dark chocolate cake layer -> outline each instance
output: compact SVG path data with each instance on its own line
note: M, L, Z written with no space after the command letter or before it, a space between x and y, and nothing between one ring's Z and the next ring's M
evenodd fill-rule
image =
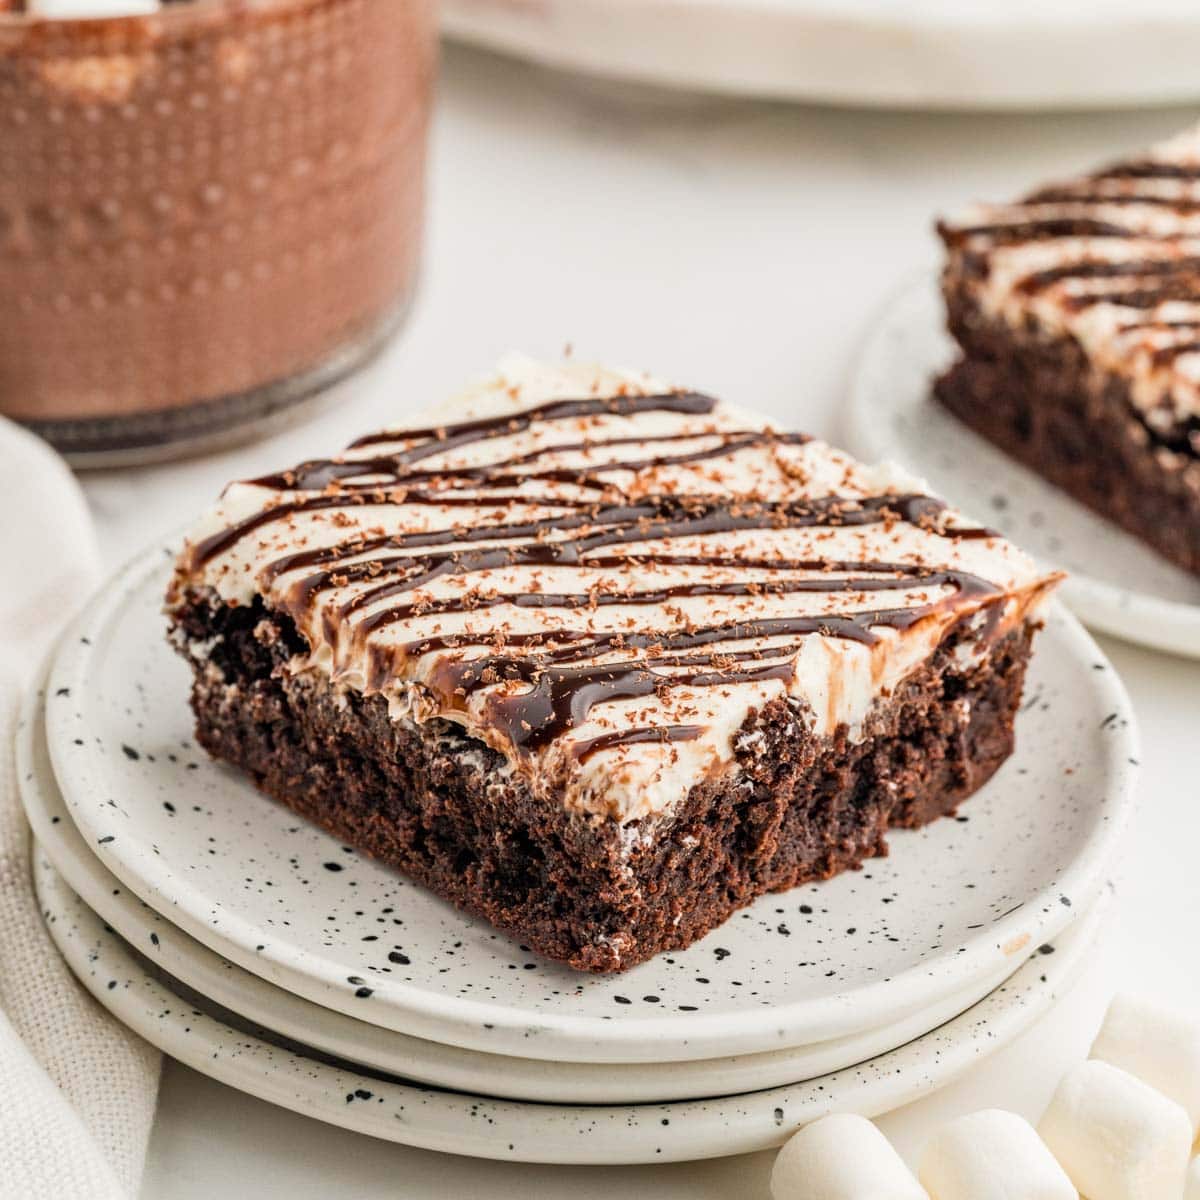
M1094 372L1078 343L1068 339L1016 338L1004 324L984 321L969 301L955 294L948 299L950 327L967 353L934 383L936 399L967 425L1098 513L1126 529L1182 568L1200 574L1200 481L1194 453L1166 442L1149 429L1130 400L1129 385L1118 376Z
M960 516L895 467L870 468L803 434L779 432L748 412L640 377L582 367L550 368L521 361L437 419L363 437L344 453L229 487L181 553L168 601L175 643L194 668L198 740L213 754L245 769L268 794L547 955L591 971L622 970L664 949L685 946L762 893L829 876L884 851L888 826L920 824L953 809L1007 757L1029 644L1054 581L998 535Z

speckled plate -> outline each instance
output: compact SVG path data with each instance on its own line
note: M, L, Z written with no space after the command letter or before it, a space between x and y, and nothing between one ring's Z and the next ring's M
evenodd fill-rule
M1173 566L1138 540L1103 519L990 444L936 404L931 395L931 380L953 360L955 348L944 328L944 309L935 281L925 278L905 288L874 323L851 386L846 435L851 450L865 459L895 459L928 480L933 489L976 518L998 528L1044 562L1071 573L1062 590L1063 599L1087 625L1122 639L1180 655L1200 657L1200 580Z
M165 644L160 604L168 567L161 548L131 566L103 589L65 637L49 674L45 728L55 772L75 822L91 846L126 886L187 933L261 977L329 1008L428 1040L495 1053L570 1061L661 1062L755 1053L851 1035L899 1020L1018 961L1026 948L1054 938L1097 893L1130 810L1135 739L1127 697L1100 651L1072 617L1053 611L1034 660L1016 755L955 819L893 836L891 856L825 883L765 897L683 952L666 954L619 976L589 977L539 958L508 938L340 844L259 794L240 774L209 761L191 740L187 668Z
M729 1058L657 1064L607 1064L559 1062L490 1054L443 1045L384 1029L322 1007L266 982L198 943L124 888L89 848L71 819L53 776L44 739L42 693L29 694L16 740L22 801L42 851L72 890L99 916L152 963L194 992L264 1029L343 1060L424 1084L525 1101L583 1104L633 1104L729 1095L796 1082L855 1065L910 1041L965 1011L1009 976L1007 964L998 975L902 1020L851 1037L772 1052Z
M151 1043L196 1070L273 1104L361 1133L414 1146L479 1157L532 1162L608 1165L692 1160L754 1151L777 1145L801 1125L837 1109L875 1116L938 1089L1020 1034L1067 989L1104 921L1102 911L1090 911L1069 933L1025 962L1011 979L962 1016L918 1040L860 1066L805 1083L726 1098L655 1105L598 1106L527 1104L405 1084L280 1042L193 997L139 956L74 895L39 852L35 857L35 882L50 932L75 974L105 1008Z

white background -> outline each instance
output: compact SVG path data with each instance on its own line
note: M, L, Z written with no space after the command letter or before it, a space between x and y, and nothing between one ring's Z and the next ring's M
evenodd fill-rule
M377 367L340 391L321 417L269 442L185 465L89 475L85 481L110 566L187 521L228 480L326 450L387 417L442 398L510 348L555 357L570 343L578 356L652 370L836 440L846 379L872 314L905 279L937 262L930 224L938 211L967 199L1005 197L1041 180L1137 147L1195 119L1188 110L1056 116L965 117L860 113L710 100L571 79L459 49L447 54L433 146L430 229L421 291L410 326ZM1035 1120L1064 1067L1083 1055L1114 986L1138 989L1196 1004L1200 999L1195 933L1200 815L1196 763L1200 731L1200 666L1109 641L1104 642L1133 695L1145 739L1141 819L1124 855L1117 911L1091 966L1070 996L1032 1031L948 1090L886 1118L882 1125L911 1159L940 1119L986 1105L1016 1108ZM302 1200L320 1197L590 1198L766 1197L771 1155L653 1168L552 1168L470 1162L366 1139L278 1110L168 1063L145 1185L149 1200L251 1195Z

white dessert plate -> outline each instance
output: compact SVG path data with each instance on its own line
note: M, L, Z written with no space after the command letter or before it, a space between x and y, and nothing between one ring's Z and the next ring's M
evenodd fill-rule
M1200 657L1200 579L1176 568L1135 538L1100 517L974 433L932 399L931 380L953 361L955 347L944 327L944 309L935 281L924 279L905 288L872 325L872 333L860 357L850 393L846 434L851 451L870 460L893 459L926 478L932 488L975 518L997 528L1044 563L1070 572L1061 597L1088 626L1122 639L1177 654Z
M1189 0L836 0L444 0L442 29L454 38L564 69L696 90L844 104L965 109L1068 108L1181 102L1200 94L1194 63L1200 51L1200 10Z
M47 682L46 730L55 774L77 826L108 868L142 899L190 935L252 972L323 1006L424 1039L495 1053L569 1061L660 1062L755 1053L842 1037L899 1020L1017 962L1029 946L1052 940L1097 893L1131 811L1136 746L1132 712L1120 682L1086 632L1066 612L1054 609L1034 657L1014 756L956 819L892 836L892 855L830 881L763 898L684 951L662 955L619 976L588 976L534 956L513 940L358 854L259 794L242 774L208 760L192 741L188 668L166 645L160 607L169 561L160 547L103 587L62 641Z
M35 883L49 930L74 973L101 1004L142 1037L195 1070L282 1107L365 1134L409 1145L479 1157L532 1162L608 1165L691 1160L749 1152L777 1145L799 1126L833 1110L877 1115L948 1084L964 1071L1020 1034L1068 988L1103 923L1102 901L1047 953L1036 953L1007 982L962 1016L904 1047L853 1068L801 1084L718 1099L649 1105L600 1106L529 1104L404 1084L268 1038L185 991L140 957L68 888L41 853L35 855Z
M350 1062L424 1084L519 1100L584 1104L630 1104L730 1095L809 1079L856 1064L904 1044L967 1010L1011 974L1007 964L996 978L974 985L901 1021L846 1038L772 1052L730 1058L656 1064L569 1063L496 1055L438 1044L375 1026L320 1006L266 982L195 941L127 890L91 851L74 825L55 781L45 746L40 694L30 694L18 732L17 758L23 804L42 852L70 888L132 947L196 994L277 1035Z

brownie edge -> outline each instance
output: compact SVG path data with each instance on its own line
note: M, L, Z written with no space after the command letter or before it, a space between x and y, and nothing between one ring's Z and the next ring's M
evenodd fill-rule
M195 667L192 695L198 739L208 752L245 770L264 793L547 957L588 972L620 972L657 954L691 944L758 896L830 876L887 852L888 827L916 827L949 812L984 783L1008 756L1034 625L1027 621L1002 636L975 665L962 665L961 644L980 636L961 625L891 696L876 703L859 738L851 740L844 725L825 738L809 735L799 703L781 697L747 716L729 768L692 786L683 803L667 813L628 822L572 809L555 796L536 795L500 754L445 719L418 724L392 718L383 697L340 689L315 672L293 673L285 665L305 648L289 618L254 606L226 606L210 593L192 596L174 611L173 641Z
M1072 337L1047 335L1030 323L1019 330L982 314L973 300L948 281L946 292L949 327L964 353L934 384L934 397L963 423L1103 517L1137 537L1184 570L1200 575L1200 462L1194 453L1160 438L1145 424L1131 401L1128 382L1096 367Z

